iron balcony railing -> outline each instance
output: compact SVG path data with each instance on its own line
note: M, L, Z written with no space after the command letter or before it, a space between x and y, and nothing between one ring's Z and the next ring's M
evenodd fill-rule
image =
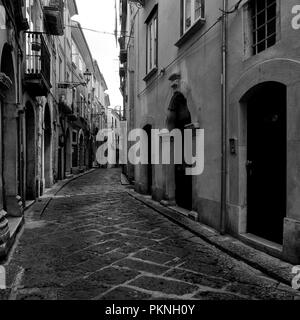
M40 79L46 82L46 84L50 89L51 85L50 77L51 69L51 57L42 33L34 32L26 32L26 68L25 73L28 78L33 79Z

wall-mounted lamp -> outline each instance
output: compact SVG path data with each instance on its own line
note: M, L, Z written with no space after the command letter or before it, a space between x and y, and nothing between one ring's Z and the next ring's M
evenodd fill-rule
M66 82L60 83L58 84L58 88L64 89L69 88L74 89L79 86L87 86L89 82L90 82L92 77L92 73L88 70L90 69L85 69L87 70L83 73L85 81L83 82Z
M87 68L84 74L86 84L88 84L90 82L92 75L92 74L89 70L88 68Z

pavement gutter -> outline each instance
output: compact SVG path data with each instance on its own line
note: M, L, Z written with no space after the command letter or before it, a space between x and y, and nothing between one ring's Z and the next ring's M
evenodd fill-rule
M40 215L42 217L45 211L50 203L57 194L65 187L70 183L75 180L83 176L90 174L96 170L94 168L83 173L81 173L70 178L60 181L47 191L33 206L38 203L42 203L42 211L39 207Z
M236 259L245 263L267 275L280 282L290 286L293 278L292 269L294 266L277 258L271 256L265 253L255 249L245 244L239 240L228 235L224 236L221 235L216 231L169 208L164 206L157 202L132 190L127 190L128 194L135 199L139 201L189 231L208 243L212 245Z

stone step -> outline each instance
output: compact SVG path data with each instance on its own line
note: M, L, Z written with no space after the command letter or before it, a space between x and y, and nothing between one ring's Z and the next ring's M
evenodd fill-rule
M20 230L24 223L24 216L22 217L7 217L10 234L9 238L7 242L0 246L0 259L6 257L9 251L13 245L15 241L15 239L17 235L19 230Z

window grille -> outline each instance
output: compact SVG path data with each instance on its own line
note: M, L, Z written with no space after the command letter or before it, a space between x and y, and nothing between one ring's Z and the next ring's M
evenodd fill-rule
M253 49L253 54L255 55L261 52L274 45L275 45L277 36L277 0L251 0L251 13L253 41L252 47Z

